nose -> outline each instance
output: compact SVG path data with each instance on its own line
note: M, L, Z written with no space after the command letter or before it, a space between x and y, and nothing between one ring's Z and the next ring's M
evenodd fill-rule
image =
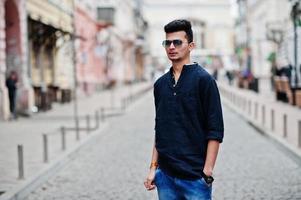
M174 49L175 47L173 43L174 42L172 42L169 47L170 49Z

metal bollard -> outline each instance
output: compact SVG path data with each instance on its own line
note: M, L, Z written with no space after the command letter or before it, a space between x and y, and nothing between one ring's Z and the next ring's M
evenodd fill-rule
M113 109L115 106L115 100L114 89L114 85L111 89L111 91L110 95L111 93L110 98L111 108Z
M240 104L241 110L244 110L244 102L242 101L244 101L243 97L240 98L240 102L241 106Z
M123 111L126 110L126 101L124 97L122 100L122 109Z
M249 115L251 115L251 100L249 100L248 103L248 107Z
M257 121L258 115L258 103L256 101L255 106L255 118Z
M48 161L48 139L47 134L43 134L43 151L44 149L43 154L43 159L44 163L47 163Z
M128 99L129 104L131 104L133 100L133 98L132 94L128 97L129 101Z
M287 116L285 113L283 116L283 137L285 137L286 139L287 135Z
M90 132L90 117L88 114L86 117L86 123L87 129L86 127L87 133L88 135Z
M265 107L266 106L262 105L262 124L265 125Z
M62 141L62 150L65 151L66 149L66 131L65 127L61 127L61 131Z
M76 133L76 140L79 141L80 140L80 136L79 123L78 119L77 119L75 124L76 128L75 126L76 131L75 129Z
M18 154L18 179L24 179L24 164L23 149L23 145L19 145L17 146Z
M99 111L95 111L95 129L98 129L99 127Z
M298 123L298 145L300 149L301 146L301 120L299 120Z
M101 120L102 122L105 121L105 117L104 108L102 106L101 111Z
M275 119L274 113L275 115L274 110L273 108L271 111L271 128L273 132L275 128L275 123L274 120L275 120L274 117Z

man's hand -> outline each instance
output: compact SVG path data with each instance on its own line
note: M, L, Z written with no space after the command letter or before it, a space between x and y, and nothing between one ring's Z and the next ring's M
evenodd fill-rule
M206 167L205 165L205 169L204 167L203 171L206 176L212 176L213 172L213 169L210 167Z
M150 191L151 190L155 189L155 187L156 187L154 183L155 175L156 168L152 168L151 170L150 168L150 171L144 183L146 189Z

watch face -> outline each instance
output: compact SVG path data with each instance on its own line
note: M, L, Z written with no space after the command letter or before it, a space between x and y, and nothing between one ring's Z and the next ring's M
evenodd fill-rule
M211 176L205 178L204 179L207 184L211 184L214 180L215 179Z
M208 182L212 183L214 181L213 177L209 176L211 177L208 177Z

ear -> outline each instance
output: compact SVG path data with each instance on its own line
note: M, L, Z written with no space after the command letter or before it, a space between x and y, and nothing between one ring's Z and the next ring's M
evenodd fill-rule
M189 51L191 51L195 48L195 44L196 43L193 42L189 43L189 47L188 45Z

